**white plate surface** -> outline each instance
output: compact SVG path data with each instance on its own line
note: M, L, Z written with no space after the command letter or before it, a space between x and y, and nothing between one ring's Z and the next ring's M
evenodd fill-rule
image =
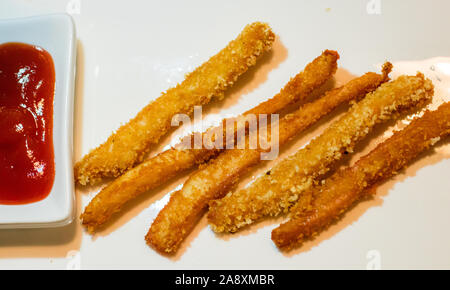
M239 82L224 101L208 107L206 121L212 123L229 114L235 115L274 95L293 76L324 49L337 49L341 56L337 78L338 83L365 72L377 69L380 63L390 59L396 66L393 76L422 70L438 86L436 103L449 99L448 68L450 53L450 38L445 33L450 26L449 1L389 1L385 0L323 1L172 1L2 0L0 4L0 19L66 11L73 15L78 33L78 55L74 144L76 160L106 139L113 130L133 116L144 105L181 80L183 76L214 54L236 36L245 25L256 20L269 22L278 37L273 53ZM383 268L450 268L450 159L449 142L439 144L433 154L425 154L407 170L380 187L375 198L359 205L340 222L293 254L287 255L280 253L270 240L270 232L280 221L268 221L238 235L225 238L216 238L203 219L178 256L173 259L164 258L146 246L144 237L153 219L168 200L169 194L186 179L186 175L134 203L109 229L93 238L85 233L77 223L60 229L0 231L0 268L121 268L176 269L204 268L211 269L240 269ZM327 124L323 123L299 138L282 152L283 156L293 153L312 137L320 133ZM77 189L78 214L99 189ZM160 150L178 136L187 132L190 128L180 128L154 150ZM366 152L385 136L381 134L372 138L360 154ZM439 75L429 69L431 64L442 63ZM249 174L257 175L274 164L268 163ZM240 186L252 179L248 176Z

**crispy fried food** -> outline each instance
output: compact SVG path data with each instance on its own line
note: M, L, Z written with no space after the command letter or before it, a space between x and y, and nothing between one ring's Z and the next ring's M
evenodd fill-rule
M233 185L246 170L260 161L260 152L272 149L250 149L248 136L245 149L228 150L219 155L216 159L211 161L203 168L192 175L184 185L181 191L174 193L166 206L159 214L146 237L147 242L159 251L169 253L175 252L184 238L188 235L198 219L204 212L209 202L213 199L222 197ZM282 145L295 135L307 128L341 104L358 98L375 89L383 82L387 81L391 67L389 63L385 65L383 75L368 73L361 77L351 81L343 87L327 92L323 97L311 103L306 104L293 113L288 115L281 119L278 125L279 141L278 146ZM262 130L270 130L270 126ZM252 135L256 140L258 136Z
M426 111L422 118L415 119L411 124L401 131L397 132L389 139L382 143L367 155L361 158L354 166L342 169L326 180L324 185L311 190L313 201L309 207L295 205L291 210L291 219L272 231L272 239L279 248L288 249L297 246L326 228L366 194L366 190L378 183L390 178L403 168L422 152L442 138L450 134L450 102L441 105L435 112Z
M233 232L266 216L276 216L286 212L299 198L302 194L312 186L317 177L326 173L342 156L346 152L352 152L355 144L368 134L375 125L393 118L400 109L406 109L423 103L431 98L433 94L433 86L430 80L425 80L421 73L416 76L401 76L396 80L382 85L375 91L369 94L361 101L353 106L345 115L335 122L321 135L310 142L311 143L293 155L281 161L270 170L270 175L263 175L246 188L239 191L230 193L222 199L215 202L210 208L210 216L209 221L216 232Z
M107 141L86 155L75 167L75 178L77 182L83 185L95 183L105 177L116 177L140 162L148 151L151 144L155 144L170 129L172 117L177 114L192 114L194 106L208 104L213 97L222 98L226 89L232 86L239 76L245 72L256 63L257 58L267 51L271 49L275 36L271 29L267 24L256 22L246 26L239 36L218 53L187 76L182 83L164 93L157 99L149 104L137 114L137 116L121 127L109 137Z
M162 184L182 171L204 162L219 153L221 149L186 149L179 145L169 149L146 161L125 173L110 184L94 197L81 216L83 224L87 227L89 232L93 232L104 223L126 203L141 194ZM263 114L270 114L278 112L290 104L307 99L311 92L327 82L334 74L337 68L338 52L327 50L306 66L304 70L291 79L288 83L277 95L253 108L237 118L237 125L241 124L248 125L245 121L245 116ZM190 135L191 145L194 137ZM216 130L221 128L217 127L208 130ZM225 129L223 135L225 139L226 134ZM227 124L225 119L222 124Z

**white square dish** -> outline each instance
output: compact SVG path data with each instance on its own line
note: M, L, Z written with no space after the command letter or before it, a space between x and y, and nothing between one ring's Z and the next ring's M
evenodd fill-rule
M5 20L0 20L0 44L10 42L19 42L38 46L49 52L53 59L55 67L55 87L53 119L53 139L55 163L55 178L52 190L46 198L38 202L22 205L0 205L0 228L29 228L52 227L67 225L73 220L74 210L73 158L73 115L76 45L75 28L72 18L65 14L54 14L42 16Z

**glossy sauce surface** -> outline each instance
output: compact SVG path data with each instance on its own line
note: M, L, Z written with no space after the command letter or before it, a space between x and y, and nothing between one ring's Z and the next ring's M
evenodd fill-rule
M35 202L44 199L50 192L54 183L55 173L53 141L53 104L55 85L55 71L52 58L48 52L39 47L20 43L8 43L0 45L0 204L23 204Z

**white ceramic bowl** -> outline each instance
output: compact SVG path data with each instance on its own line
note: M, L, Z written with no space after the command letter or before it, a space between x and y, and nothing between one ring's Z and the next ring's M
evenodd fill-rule
M53 187L49 195L41 201L24 205L0 205L0 228L26 228L53 227L67 225L73 220L74 210L73 154L73 115L76 45L75 28L71 16L63 14L48 15L0 21L0 43L13 42L20 42L39 46L49 52L53 59L55 67L54 125L53 130L53 135L55 162L55 179Z

